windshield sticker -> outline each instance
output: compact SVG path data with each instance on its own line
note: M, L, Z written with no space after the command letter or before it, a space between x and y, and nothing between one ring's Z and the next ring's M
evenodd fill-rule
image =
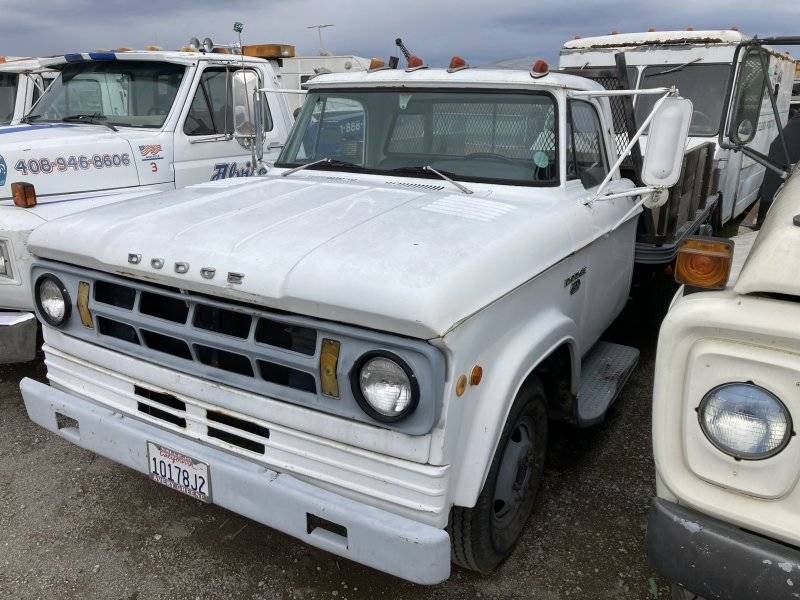
M540 150L534 153L533 160L537 167L541 168L545 168L549 166L549 159L548 155L544 152Z
M7 174L7 166L3 157L0 154L0 187L4 186L6 182Z
M77 171L82 170L125 167L131 164L130 156L127 152L122 154L96 154L90 157L85 155L75 156L60 156L53 159L42 158L40 159L18 160L14 167L15 170L24 176L62 172L69 170Z
M163 150L162 145L158 144L150 144L148 145L139 145L139 150L142 157L141 161L146 162L154 160L162 160L163 158L162 154Z
M228 163L218 163L213 166L212 172L211 181L215 181L235 177L248 177L254 174L249 161L240 167L239 167L236 162ZM267 168L263 166L258 169L257 175L262 175L266 174Z

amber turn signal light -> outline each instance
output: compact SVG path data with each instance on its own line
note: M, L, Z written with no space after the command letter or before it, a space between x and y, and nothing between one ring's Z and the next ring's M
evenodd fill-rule
M449 64L448 72L451 73L468 68L468 64L466 60L459 56L453 56Z
M12 197L15 205L22 208L30 208L36 205L36 192L33 184L25 182L15 182L11 184Z
M690 237L685 240L678 251L675 268L675 278L678 283L697 288L715 290L723 289L727 284L731 269L734 244L731 240L716 238L696 238Z
M81 280L78 287L77 302L77 306L81 322L86 327L93 327L92 315L89 308L90 283Z
M331 397L338 398L340 393L337 373L340 350L340 342L329 339L322 339L320 358L320 381L323 394Z

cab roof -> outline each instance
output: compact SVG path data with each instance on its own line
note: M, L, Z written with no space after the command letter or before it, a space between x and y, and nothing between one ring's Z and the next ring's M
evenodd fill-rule
M506 87L527 89L532 88L559 88L579 90L604 90L601 85L586 78L554 72L549 73L543 77L535 78L528 71L505 69L465 69L451 73L445 69L431 68L424 68L411 71L396 69L326 74L314 77L305 84L309 90L324 88L369 87L460 87L491 88Z
M96 61L113 61L117 60L156 61L187 65L191 65L203 60L218 62L241 62L243 58L247 62L267 62L266 60L254 57L231 54L153 50L135 50L131 51L99 51L67 54L63 55L62 61L69 64Z
M64 56L55 56L53 57L6 57L6 61L0 64L0 72L12 72L17 73L46 70L65 63Z
M575 50L650 45L698 45L721 44L725 45L738 44L750 38L736 30L712 30L684 31L663 31L613 34L609 35L581 38L570 40L563 44L563 50Z

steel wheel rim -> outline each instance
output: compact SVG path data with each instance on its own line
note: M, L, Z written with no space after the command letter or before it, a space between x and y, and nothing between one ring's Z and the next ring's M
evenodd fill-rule
M506 443L500 463L493 496L492 513L492 522L496 529L502 529L508 526L517 516L531 487L531 482L534 473L535 455L535 432L533 420L528 416L516 423Z

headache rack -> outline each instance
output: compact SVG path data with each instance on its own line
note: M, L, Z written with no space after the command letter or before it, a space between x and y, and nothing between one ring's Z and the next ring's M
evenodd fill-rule
M677 184L670 189L668 202L664 206L652 210L644 207L638 223L636 245L635 262L641 264L665 264L674 260L681 241L690 235L697 233L702 225L710 222L719 200L718 184L719 171L715 162L715 143L708 142L693 148L685 153L680 178ZM626 147L638 128L631 95L608 96L611 108L617 153L621 153ZM559 71L597 81L607 90L623 90L632 89L628 77L628 71L624 53L616 53L615 58L616 66L605 68L568 68ZM637 142L620 167L621 175L641 186L642 153Z

